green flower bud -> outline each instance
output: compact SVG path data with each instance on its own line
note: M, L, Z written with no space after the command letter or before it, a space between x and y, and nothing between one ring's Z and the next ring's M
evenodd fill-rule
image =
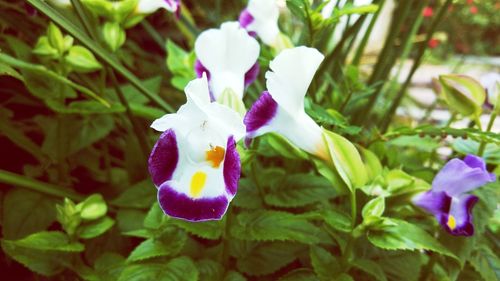
M39 56L46 57L53 59L57 58L58 56L58 50L56 49L50 44L47 36L41 36L38 40L33 50L33 53Z
M60 54L64 53L65 49L65 42L64 37L60 29L56 25L51 22L48 27L47 32L47 37L49 42L52 47L56 49L59 53Z
M230 108L239 113L242 118L243 118L246 113L246 109L244 104L243 102L236 94L232 89L228 88L227 87L217 99L217 102Z
M109 48L114 52L115 51L121 47L124 43L126 39L126 35L125 32L118 22L106 22L103 27L102 31L104 40Z
M101 69L102 65L98 62L92 53L87 49L81 46L74 46L69 49L69 53L65 58L66 63L73 69L78 72L82 72L82 73L95 71Z
M80 212L80 218L87 220L94 220L99 218L105 215L107 211L107 207L106 203L103 198L101 194L94 194L89 196L86 200L76 205L76 210Z
M473 115L477 116L481 114L483 104L486 98L486 94L484 89L479 82L467 76L461 75L443 75L439 78L443 88L444 98L450 109L465 116L469 116Z

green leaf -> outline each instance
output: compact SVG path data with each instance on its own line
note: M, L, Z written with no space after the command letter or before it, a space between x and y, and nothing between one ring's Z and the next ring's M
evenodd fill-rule
M278 281L317 281L321 280L317 278L313 272L309 269L301 268L302 269L298 269L291 271L284 276L279 279Z
M115 221L109 217L106 216L94 222L88 224L82 225L80 225L77 231L78 233L78 237L82 238L83 239L89 239L94 238L101 235L110 229L114 225Z
M424 263L424 256L419 252L390 252L388 253L384 253L384 255L378 262L386 274L388 280L400 280L417 281L419 278L423 263Z
M33 53L39 56L47 57L49 58L53 58L53 59L58 57L58 51L56 48L52 47L47 36L40 36L33 50Z
M387 281L387 279L383 270L377 263L372 260L366 259L355 259L353 262L353 266L356 268L369 274L377 280L380 281Z
M193 52L189 53L185 51L169 39L166 43L166 48L167 52L166 63L168 68L173 75L171 82L174 87L180 90L183 90L189 81L190 81L196 77L194 70L195 56Z
M70 258L69 254L56 251L45 251L35 250L18 246L15 243L15 241L2 240L1 245L4 252L9 256L31 270L39 274L46 276L52 276L60 273L69 262Z
M80 243L76 242L71 242L68 236L62 232L56 231L46 231L34 233L22 239L18 240L2 240L20 247L37 250L47 250L67 252L80 252L84 250L84 245Z
M384 218L384 223L376 229L369 230L368 235L368 240L374 245L380 248L388 250L429 250L458 260L458 258L450 251L446 248L433 237L417 226L401 220Z
M273 189L270 193L266 194L264 199L266 203L272 206L283 207L299 207L308 205L312 203L328 200L335 197L336 193L329 181L322 177L309 174L294 174L289 176L288 176L281 182L276 183L277 187Z
M500 258L488 247L484 245L480 247L470 259L469 261L472 266L481 276L485 280L489 281L500 280Z
M352 229L352 225L350 216L340 211L333 209L327 209L329 210L324 210L321 214L321 216L324 220L326 224L335 229L342 232L350 232Z
M439 79L443 88L444 97L450 109L465 116L478 115L482 112L482 106L486 98L486 94L485 90L481 84L472 78L464 75L441 75Z
M69 49L69 53L65 56L65 60L68 65L72 67L75 71L83 73L92 72L101 69L102 65L98 62L92 53L87 49L81 46L74 46Z
M329 252L323 248L315 246L310 248L310 253L311 263L314 271L321 281L326 281L331 280L331 277L334 276L340 272L339 261Z
M105 252L95 261L94 268L101 278L102 281L109 280L116 280L120 275L122 271L125 266L125 259L120 255L115 253Z
M215 240L220 238L222 234L223 229L223 225L222 220L218 221L213 221L197 222L195 223L177 219L170 219L170 223L179 227L190 233L203 238Z
M358 149L362 158L367 173L367 177L369 182L374 180L376 177L382 173L383 169L382 165L376 154L371 151L360 146L357 146Z
M256 211L243 212L237 215L237 222L231 226L231 234L237 238L245 240L268 241L278 240L279 241L296 241L308 244L314 244L320 242L318 235L320 231L316 226L305 219L299 216L284 212L275 211L255 210Z
M102 34L105 42L109 49L114 52L118 50L125 42L126 38L126 34L122 27L121 27L119 23L115 22L106 22L103 26L102 30Z
M261 138L261 142L259 146L259 153L260 153L269 157L274 156L279 156L284 157L290 159L308 159L307 153L298 148L285 138L277 134L273 133L269 133Z
M251 180L247 178L241 178L239 184L238 191L236 195L231 204L238 207L242 208L251 209L258 209L263 207L263 201L261 197L257 188Z
M111 201L111 205L112 204L119 207L134 208L147 208L151 206L155 202L157 190L149 179L140 182L128 188L122 193L118 197Z
M211 259L202 259L196 262L196 266L198 269L200 276L200 280L207 281L218 281L223 280L223 276L225 271L223 266L219 263Z
M148 213L144 219L144 224L143 222L144 227L152 229L159 229L164 222L168 219L162 210L157 202L155 202L151 207Z
M479 143L471 140L466 140L458 139L453 142L452 146L454 150L464 155L471 154L476 154L479 148ZM494 144L487 144L482 157L486 163L497 165L500 165L500 145Z
M61 55L65 50L64 37L60 29L55 24L51 22L48 27L47 31L47 35L48 41L52 47L56 49Z
M149 281L153 280L164 281L197 281L199 273L194 263L189 257L182 256L171 260L167 263L147 263L130 265L125 268L117 281Z
M364 163L363 163L360 155L355 146L349 141L346 138L324 129L323 132L324 141L328 147L328 152L332 162L340 176L346 184L351 190L363 186L368 180Z
M232 271L228 271L223 280L224 281L245 281L247 280L244 276L237 272L230 270Z
M364 221L368 221L370 217L371 218L375 217L377 218L381 217L385 209L385 201L384 197L380 196L371 200L367 203L365 205L362 210L362 216L364 220Z
M297 244L278 242L270 242L266 243L259 243L252 249L249 252L246 256L238 259L236 265L239 271L252 276L258 276L270 274L289 264L296 259L297 254L305 249L305 247Z
M185 233L181 231L175 231L163 235L159 238L151 238L144 241L135 248L130 254L126 261L130 262L139 261L155 257L166 256L172 256L178 254L183 247L186 241L187 237Z
M22 189L13 189L4 196L2 215L2 230L3 238L8 239L19 239L29 234L46 229L49 226L55 221L56 217L54 205L56 203L51 199L45 196L40 193Z
M93 194L87 198L82 202L76 205L76 209L80 211L80 215L82 219L89 220L94 220L99 218L103 216L107 213L107 206L101 194Z

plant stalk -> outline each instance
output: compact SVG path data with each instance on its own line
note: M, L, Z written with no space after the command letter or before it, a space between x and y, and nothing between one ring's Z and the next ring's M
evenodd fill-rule
M487 124L486 132L491 132L491 130L494 124L496 118L498 114L497 112L492 112L494 113L491 113L488 125ZM483 156L486 146L487 143L483 140L484 141L481 141L478 151L478 156L481 157Z

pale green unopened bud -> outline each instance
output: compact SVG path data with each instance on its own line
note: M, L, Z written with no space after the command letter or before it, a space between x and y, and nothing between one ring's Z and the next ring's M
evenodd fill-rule
M477 116L481 114L483 104L486 98L486 94L484 89L480 83L470 77L462 75L443 75L439 78L443 88L444 98L451 110L466 116L470 116L472 115Z

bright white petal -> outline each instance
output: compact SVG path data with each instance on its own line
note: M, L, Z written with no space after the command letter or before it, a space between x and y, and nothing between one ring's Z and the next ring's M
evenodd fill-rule
M297 48L283 50L274 60L270 62L270 71L266 72L267 88L270 94L273 98L281 107L292 115L298 112L303 112L304 108L304 98L308 88L316 71L325 57L316 49L302 46Z
M211 103L205 110L205 112L209 118L209 122L213 124L217 131L227 139L228 137L232 135L237 143L242 137L244 137L246 130L242 117L235 111L226 106L216 103Z
M220 29L210 29L202 32L195 42L195 52L197 57L203 65L211 74L211 80L210 85L213 93L216 99L226 88L231 88L239 97L243 96L245 73L254 65L258 58L260 50L260 46L256 40L248 35L247 31L241 28L238 22L227 22L222 24Z
M208 83L207 78L205 73L203 73L203 77L190 81L184 90L186 94L188 102L192 102L196 104L200 108L210 103L210 97Z
M177 1L173 0L139 0L139 1L136 8L136 12L139 13L144 14L148 14L152 13L161 8L163 8L171 12L173 12L177 11L178 7L178 5Z
M279 34L278 20L279 18L279 9L278 2L274 0L250 0L247 7L248 12L251 14L254 20L246 28L247 30L256 32L265 44L270 45L274 44Z

